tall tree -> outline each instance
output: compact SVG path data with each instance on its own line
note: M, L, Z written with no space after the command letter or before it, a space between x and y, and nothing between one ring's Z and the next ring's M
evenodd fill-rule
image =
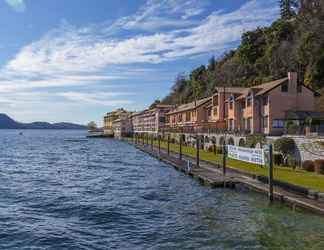
M296 9L298 9L299 5L299 0L279 0L280 7L281 11L281 17L284 19L289 19L295 15L296 13Z

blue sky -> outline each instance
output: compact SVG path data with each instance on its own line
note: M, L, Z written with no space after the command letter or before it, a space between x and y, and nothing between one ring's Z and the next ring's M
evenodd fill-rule
M269 25L279 14L277 0L102 0L0 0L0 112L8 114L18 120L27 122L43 120L51 122L64 121L86 123L92 119L100 124L103 114L120 106L130 110L141 110L159 98L163 98L169 91L177 74L181 72L188 72L195 67L206 63L212 55L218 56L238 45L242 32L255 29L256 27Z

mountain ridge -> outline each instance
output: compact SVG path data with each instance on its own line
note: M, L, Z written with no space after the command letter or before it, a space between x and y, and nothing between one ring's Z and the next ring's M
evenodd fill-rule
M6 114L2 113L0 113L0 129L87 129L87 126L71 123L66 122L52 123L38 121L30 123L24 123L16 121Z

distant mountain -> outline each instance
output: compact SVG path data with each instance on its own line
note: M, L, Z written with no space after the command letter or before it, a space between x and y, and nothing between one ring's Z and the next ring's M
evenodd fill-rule
M5 114L0 114L0 129L87 129L87 127L86 126L70 123L63 122L61 123L55 123L41 122L25 123L21 123L14 120L12 118Z

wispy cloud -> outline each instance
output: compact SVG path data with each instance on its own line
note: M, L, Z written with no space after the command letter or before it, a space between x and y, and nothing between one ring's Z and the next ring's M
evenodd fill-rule
M5 0L6 3L12 8L16 11L19 12L24 12L26 8L26 6L24 0Z
M115 65L128 65L136 63L147 63L152 64L178 59L179 57L190 56L224 50L229 44L239 40L243 31L266 25L279 13L273 6L272 0L267 3L254 0L244 5L239 9L231 13L214 12L194 26L183 29L173 29L148 35L140 34L123 39L112 36L108 37L97 29L83 27L77 28L65 22L58 28L51 31L38 41L26 46L20 50L16 57L5 66L4 70L12 75L16 74L32 77L39 75L39 73L56 76L64 74L89 73L97 72ZM138 18L132 17L138 25L142 20L147 18L148 14L167 7L157 4L155 5L148 5L148 9L142 11ZM129 22L125 22L123 27L129 27Z
M278 16L277 0L262 1L256 0L251 0L236 10L229 12L221 10L212 12L206 7L212 3L207 0L149 0L134 14L120 19L108 25L106 22L78 27L64 21L56 28L51 30L38 40L23 47L5 66L0 69L0 92L6 95L7 104L12 99L17 104L26 97L16 96L20 92L30 92L55 88L96 85L100 82L107 84L119 80L151 74L150 67L160 63L174 61L181 59L214 53L221 53L239 41L243 32L267 25ZM83 103L91 105L106 106L128 105L132 103L129 97L125 98L121 93L101 95L99 88L94 92L61 91L51 92L46 97L49 101L51 97L60 98L71 103ZM25 9L24 0L6 0L12 7Z

